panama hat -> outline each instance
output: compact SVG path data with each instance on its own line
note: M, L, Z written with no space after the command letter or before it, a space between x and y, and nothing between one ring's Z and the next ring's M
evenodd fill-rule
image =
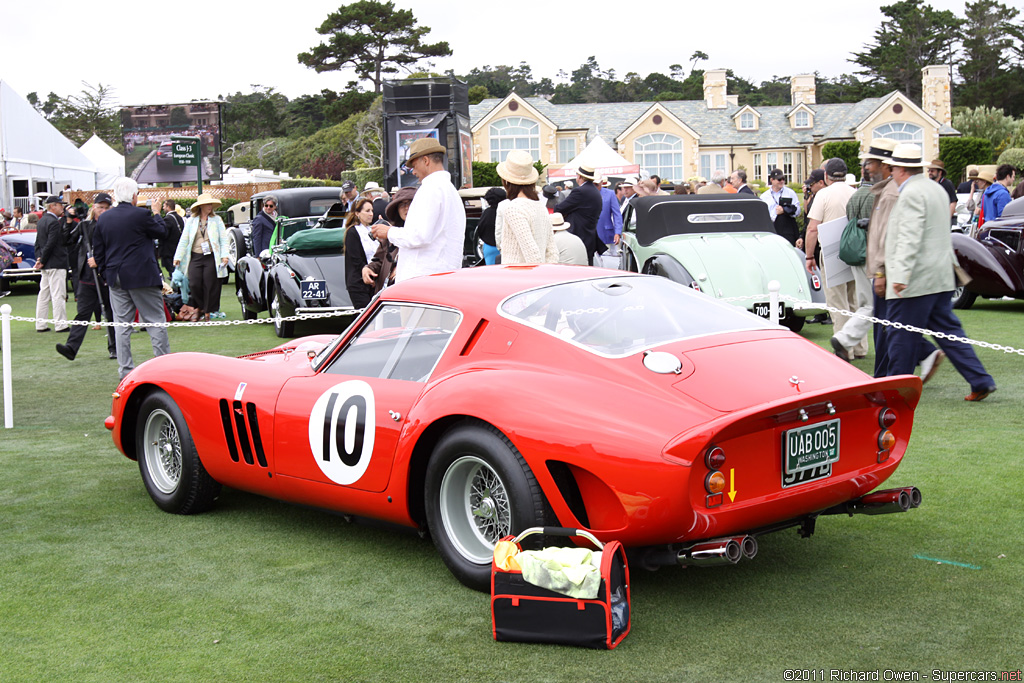
M437 153L444 154L446 150L435 138L429 137L417 139L410 144L407 158L405 163L407 164L424 155Z
M588 165L581 165L577 170L577 174L581 177L588 180L594 180L595 176L595 171L593 167Z
M885 138L876 138L871 140L868 150L860 155L860 159L864 161L872 159L888 163L892 156L896 145L896 141Z
M924 168L923 153L919 145L908 143L898 143L894 149L891 159L885 162L892 166L897 166L907 168Z
M221 200L214 197L210 194L205 192L200 195L190 208L191 215L197 215L201 206L208 205L219 207L221 203Z
M570 227L569 223L565 222L561 213L555 212L550 215L550 220L554 231L566 230Z
M537 170L533 165L534 161L531 155L523 150L514 150L509 152L505 160L497 164L496 171L499 177L508 182L515 185L532 185L537 181L539 174Z
M944 164L941 160L933 160L927 165L927 169L930 170L934 169L945 173L946 170Z

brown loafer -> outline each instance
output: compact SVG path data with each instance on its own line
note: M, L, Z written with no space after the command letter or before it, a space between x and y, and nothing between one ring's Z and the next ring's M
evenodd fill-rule
M991 386L984 389L976 391L973 391L964 398L965 401L976 402L984 399L996 391L996 386Z

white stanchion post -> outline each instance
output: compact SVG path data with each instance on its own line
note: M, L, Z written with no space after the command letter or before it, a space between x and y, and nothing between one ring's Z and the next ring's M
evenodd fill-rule
M779 323L778 307L779 299L779 294L781 287L780 283L776 280L771 280L768 284L769 297L770 313L769 318L771 323L778 325Z
M11 368L11 353L10 326L12 307L8 304L3 304L0 308L0 343L2 343L3 396L4 402L4 427L8 429L13 428L13 402Z

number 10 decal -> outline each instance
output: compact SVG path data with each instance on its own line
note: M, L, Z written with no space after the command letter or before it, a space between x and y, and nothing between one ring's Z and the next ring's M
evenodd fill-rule
M314 458L322 472L333 482L343 485L349 485L359 480L367 469L373 452L375 428L375 403L372 389L365 381L351 380L336 385L321 395L313 406L309 421L309 442Z

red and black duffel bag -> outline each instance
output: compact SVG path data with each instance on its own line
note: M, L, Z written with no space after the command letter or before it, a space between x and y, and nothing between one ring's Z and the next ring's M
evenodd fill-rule
M615 540L604 545L586 530L552 527L533 527L514 537L509 536L502 539L520 545L524 538L536 534L551 536L585 538L602 550L600 569L600 585L596 599L579 599L529 583L524 579L521 571L500 569L492 559L491 599L494 640L561 644L602 649L614 649L630 631L630 600L628 564L623 546Z

